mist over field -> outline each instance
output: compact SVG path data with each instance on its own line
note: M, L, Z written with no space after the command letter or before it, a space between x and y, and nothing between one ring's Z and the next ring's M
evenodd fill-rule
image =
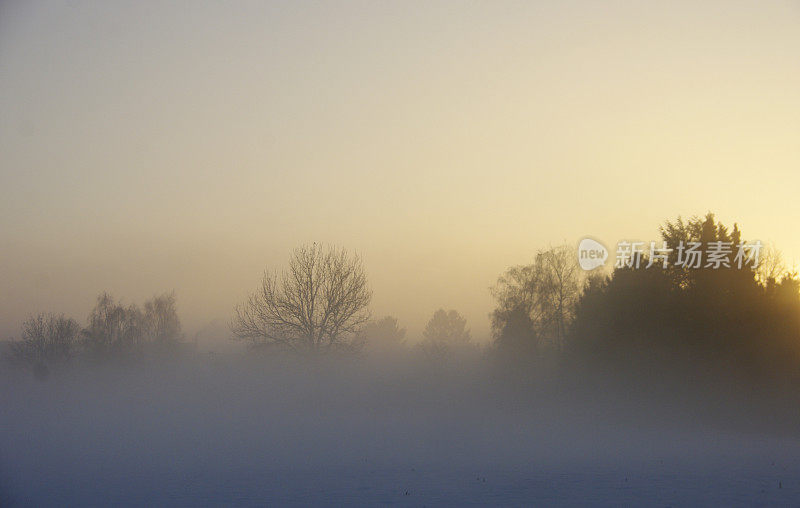
M800 4L795 0L620 1L414 0L404 1L0 0L0 507L133 506L800 506L800 171Z
M800 459L794 410L792 430L770 421L775 408L750 406L731 394L726 407L720 407L719 398L686 393L657 401L638 395L623 396L607 387L579 390L566 381L554 388L541 379L519 386L496 371L473 360L441 364L410 356L394 362L374 359L327 358L309 362L294 358L268 359L233 355L213 358L199 357L135 366L93 366L77 371L55 373L46 383L5 373L2 378L2 492L4 505L131 505L155 504L296 505L321 504L475 505L574 504L734 505L791 504L800 494Z
M667 221L659 227L664 245L647 253L619 250L613 272L580 270L581 252L568 245L540 249L528 264L509 267L492 288L492 342L475 341L466 319L455 309L436 309L415 341L395 316L376 316L369 310L373 293L360 256L343 248L318 243L296 247L283 267L265 271L252 294L232 307L230 320L189 336L183 331L176 292L159 293L141 303L128 303L102 292L84 322L63 314L39 313L22 322L20 339L3 342L0 393L0 501L8 506L167 506L494 505L749 505L792 504L800 497L800 279L783 265L779 253L744 239L737 223L730 228L709 215ZM691 259L702 251L721 266L697 267ZM737 255L719 248L737 245Z

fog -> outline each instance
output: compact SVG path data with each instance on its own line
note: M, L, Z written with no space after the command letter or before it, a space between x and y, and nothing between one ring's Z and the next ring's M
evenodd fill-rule
M3 502L7 505L242 505L374 504L521 505L532 501L550 505L605 504L671 505L688 503L726 505L785 504L800 496L800 445L795 432L769 421L776 413L731 393L705 397L685 392L660 399L630 386L626 389L543 375L519 377L467 353L450 361L432 361L408 351L390 359L373 356L304 358L247 354L190 354L178 359L154 359L141 363L86 365L55 371L43 382L13 369L2 372L0 452Z
M797 2L716 1L698 2L451 2L178 2L0 0L0 506L520 505L788 505L800 501L800 236L796 235L800 116L800 13ZM598 266L580 265L582 241L590 239ZM651 247L627 255L620 245Z

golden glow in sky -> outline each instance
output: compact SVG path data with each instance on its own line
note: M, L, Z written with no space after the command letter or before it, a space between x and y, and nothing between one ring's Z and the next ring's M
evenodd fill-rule
M396 315L413 337L437 307L456 308L466 316L476 339L488 336L489 287L506 267L529 261L537 249L590 235L612 245L620 238L656 239L657 225L678 215L714 213L725 223L739 222L746 236L776 243L790 265L800 259L798 190L800 181L800 3L754 2L457 2L203 3L160 5L148 2L11 2L0 5L0 327L3 338L17 334L21 320L37 311L65 312L83 320L97 293L106 290L130 302L175 288L187 331L230 317L232 306L255 288L264 267L281 267L294 245L315 241L335 243L361 253L374 290L373 313Z

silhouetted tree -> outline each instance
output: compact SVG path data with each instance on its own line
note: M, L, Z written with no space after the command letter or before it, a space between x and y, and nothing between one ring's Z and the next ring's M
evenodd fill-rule
M781 252L772 245L766 245L762 251L760 261L756 270L756 280L761 284L766 286L771 279L774 282L779 282L784 276L789 275L788 271L782 257Z
M80 334L80 327L77 322L62 315L40 314L27 320L23 323L21 341L12 344L12 351L16 360L29 364L33 369L37 377L45 377L52 365L68 359L73 353Z
M491 291L498 304L491 316L493 332L497 349L515 355L534 352L541 344L561 349L574 314L574 307L580 294L583 276L578 266L574 251L566 245L540 251L532 264L512 267L503 274Z
M129 354L140 349L144 341L146 329L143 314L136 305L124 306L120 303L115 302L112 296L107 293L102 293L97 299L96 305L90 314L87 326L84 331L85 345L89 352L96 356L119 355Z
M175 293L171 292L154 297L144 303L144 320L146 333L150 341L160 344L167 344L174 343L180 340L181 336L181 324L177 314Z
M523 360L527 360L529 356L535 354L538 348L538 342L532 319L529 312L524 307L514 307L504 312L502 318L497 320L494 325L497 329L494 336L496 350L508 358Z
M397 318L390 316L386 316L380 319L368 322L363 328L360 333L361 341L365 343L368 347L374 350L390 350L402 348L405 344L406 329L399 327Z
M423 332L423 341L418 345L427 356L438 357L446 355L455 349L469 345L471 339L469 330L466 327L466 319L461 316L456 310L445 311L444 309L439 309L434 314L427 324Z
M731 229L716 221L712 213L685 221L680 218L661 227L662 239L671 250L668 265L643 263L640 269L625 266L616 269L611 277L587 287L576 309L576 319L571 332L573 352L580 351L581 356L614 372L629 374L636 370L638 380L652 380L662 374L684 375L696 379L710 375L762 380L797 376L800 359L800 297L797 280L792 275L783 275L780 283L773 277L762 283L757 276L757 267L745 261L740 268L734 260L743 236L737 225ZM700 264L686 263L686 248L690 242L699 242L702 253L720 242L731 248L729 265L709 266L707 257Z
M559 247L551 248L537 255L536 263L540 268L540 278L539 285L542 302L541 329L540 336L547 338L559 349L563 347L568 327L572 320L574 312L574 306L580 294L583 277L583 273L578 266L575 250L565 244Z
M87 326L83 332L85 346L90 353L96 356L116 355L121 356L142 352L148 344L164 345L177 343L181 337L181 327L176 308L176 300L173 292L153 297L145 302L143 311L135 304L124 306L108 294L103 292L98 298L96 304L89 317Z
M496 345L499 351L515 354L535 352L539 338L536 333L534 321L534 312L539 307L538 284L539 277L538 268L535 264L513 267L509 269L499 278L497 283L491 290L493 295L497 302L497 306L491 315L491 323Z
M236 337L247 341L256 346L278 346L300 351L325 351L358 346L355 337L369 318L368 306L371 299L371 294L360 258L342 249L314 245L296 248L290 259L288 269L280 274L265 273L259 290L250 296L248 301L237 306L231 327Z

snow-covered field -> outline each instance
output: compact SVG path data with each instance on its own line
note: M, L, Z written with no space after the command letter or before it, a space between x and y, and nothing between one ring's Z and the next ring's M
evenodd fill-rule
M43 382L17 372L3 373L0 396L0 506L195 506L376 505L433 506L495 505L716 506L800 506L800 441L790 434L720 427L692 419L692 411L632 403L613 405L613 396L605 400L537 389L512 395L482 369L431 369L431 365L367 366L349 361L314 364L206 361L119 368L85 368L56 372Z

